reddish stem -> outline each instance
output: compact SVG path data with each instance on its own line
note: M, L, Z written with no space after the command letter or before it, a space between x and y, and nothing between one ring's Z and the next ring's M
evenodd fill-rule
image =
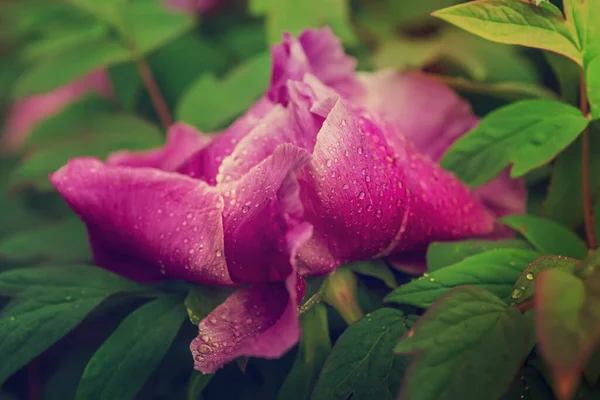
M523 302L516 305L516 308L522 313L524 313L530 309L532 309L534 306L534 299L532 298L528 300Z
M586 126L582 136L582 188L583 200L584 218L586 234L589 249L593 251L597 246L594 228L594 220L593 215L590 183L589 160L589 130ZM584 116L588 116L589 108L585 84L584 73L582 69L580 80L580 109Z

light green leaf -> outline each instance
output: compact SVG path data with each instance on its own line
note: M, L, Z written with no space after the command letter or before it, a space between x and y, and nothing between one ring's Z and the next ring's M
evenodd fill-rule
M387 308L382 308L368 315L345 330L337 341L333 350L327 359L311 398L313 400L345 400L351 397L355 399L365 399L392 400L396 398L399 380L406 367L406 359L393 356L392 351L394 345L399 337L408 330L402 312Z
M250 0L250 10L255 16L266 16L267 35L269 43L277 43L281 41L283 32L287 31L296 36L306 28L317 28L327 25L345 42L354 44L357 40L350 23L350 10L347 0L306 0L302 1L290 0Z
M556 269L549 269L542 272L538 278L536 285L535 303L536 307L536 331L541 355L550 366L553 373L553 386L558 397L562 399L570 399L578 385L582 369L600 340L600 270L582 280L566 272Z
M297 356L293 366L283 383L277 397L278 400L300 400L309 399L311 393L327 357L331 350L331 344L327 319L327 311L324 305L318 304L301 317L302 336L301 337Z
M528 99L548 99L552 100L557 99L556 93L540 85L523 82L482 83L468 80L463 78L457 77L439 76L439 79L458 91L477 94L482 94L509 101L514 101Z
M85 46L76 46L55 54L37 63L20 75L13 89L13 98L21 98L36 94L49 92L86 75L94 70L118 64L131 59L130 51L119 42L109 39L102 38L94 41L87 42Z
M49 260L57 262L65 262L90 261L92 257L89 246L85 226L78 218L72 217L51 225L44 226L34 229L16 233L0 241L0 258L11 260L25 260L38 259Z
M557 269L568 273L572 273L579 261L574 259L562 256L542 256L533 261L523 272L516 282L510 299L515 303L520 303L528 300L532 298L534 294L535 284L539 276L544 270L551 269Z
M104 399L133 399L151 374L161 361L175 338L185 317L185 310L180 300L164 297L152 301L144 305L125 318L117 328L94 355L88 363L81 379L77 392L77 399L85 400Z
M596 120L600 119L600 56L596 56L593 60L591 60L586 69L586 85L589 102L590 106L590 110L592 119Z
M519 369L528 349L527 329L524 317L514 307L509 307L496 296L480 288L465 286L454 289L438 300L401 340L394 350L397 353L418 353L416 357L407 371L399 397L405 400L475 400L499 398L509 385Z
M397 288L385 298L385 302L390 302L413 305L418 307L427 308L444 294L455 287L465 285L473 285L486 290L504 299L509 299L515 282L526 267L535 259L539 257L539 253L527 250L507 249L497 249L471 256L457 263L427 274Z
M524 100L496 110L487 115L478 126L456 141L441 160L441 165L450 170L471 187L476 187L491 180L512 163L511 176L518 177L547 163L577 138L589 122L577 108L555 101L545 100Z
M121 26L122 24L121 18L124 8L128 1L126 0L105 0L101 1L93 0L67 0L68 3L86 12L104 22L114 26Z
M573 28L552 8L539 8L525 1L487 0L480 0L458 5L437 11L433 15L491 41L508 44L514 44L543 49L558 53L570 58L581 65L583 61L580 50L579 43Z
M209 383L214 375L212 374L203 374L198 371L193 371L188 386L186 400L202 400L202 392Z
M500 221L520 233L539 250L547 254L565 256L577 259L583 259L587 253L587 248L584 242L574 233L556 222L532 215L512 215L514 216L503 217Z
M199 286L189 291L184 303L187 309L188 316L192 325L198 325L203 318L207 316L210 312L220 304L233 292L231 289L225 288L205 286Z
M452 265L474 255L498 249L510 249L531 250L531 246L525 241L518 239L507 239L505 240L469 240L450 242L434 242L428 246L426 258L427 262L427 269L429 273L433 272L444 267Z
M393 273L385 263L381 261L364 261L360 262L349 264L345 266L356 273L363 275L372 277L380 280L384 282L386 286L392 289L396 288L397 284L396 279Z
M181 98L176 109L177 119L195 126L202 130L212 130L222 127L249 108L268 88L270 58L269 54L261 54L237 67L221 80L217 79L210 73L201 75L197 80L193 82Z

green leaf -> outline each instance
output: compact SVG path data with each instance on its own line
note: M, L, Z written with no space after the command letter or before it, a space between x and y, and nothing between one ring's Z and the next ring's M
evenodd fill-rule
M581 176L582 166L581 162L582 148L581 137L560 154L553 165L552 175L547 197L543 204L543 215L571 228L576 228L583 223L582 177ZM590 154L600 154L600 122L594 121L590 124L589 147ZM592 198L596 198L600 190L600 180L592 179L590 182ZM590 171L600 170L600 157L590 157Z
M309 399L314 386L325 361L331 350L331 344L327 319L327 311L324 305L318 304L301 317L302 336L301 337L297 356L293 366L283 383L277 397L278 400L300 400Z
M13 98L21 98L54 90L88 74L97 69L104 68L127 61L132 58L129 51L123 44L111 39L104 38L87 42L85 46L78 46L64 50L40 61L20 75L13 88Z
M70 131L61 133L65 138L31 153L13 173L11 179L11 184L22 185L32 185L41 190L47 190L52 188L48 176L66 163L70 158L84 156L94 156L102 159L112 152L125 149L132 150L144 150L160 146L163 140L160 130L153 124L132 115L118 114L98 113L88 117L82 125L75 124Z
M578 278L568 273L555 269L549 269L542 272L538 278L536 285L535 301L536 305L536 329L541 355L550 366L553 373L553 384L555 392L560 399L569 399L577 388L583 367L600 341L600 272L596 272L584 280Z
M349 4L347 0L307 0L303 1L289 0L250 0L250 9L253 15L266 17L267 38L270 43L279 43L285 30L293 35L297 35L308 27L317 28L327 25L345 42L354 44L357 40L351 28Z
M495 110L486 116L477 127L455 142L441 160L441 165L450 170L471 187L476 187L491 180L512 163L511 176L518 177L548 162L577 138L589 122L577 108L555 101L545 100L524 100Z
M500 221L520 233L539 250L547 254L560 255L578 259L583 259L587 253L587 249L586 245L577 235L561 225L553 221L532 215L512 215L514 216L503 217Z
M396 289L386 297L384 301L427 308L437 300L445 293L455 287L465 285L474 285L490 292L501 298L508 299L511 294L514 283L528 264L538 257L539 253L527 250L507 249L498 249L470 256L457 263L424 275Z
M125 8L125 12L123 18L124 28L127 39L132 41L135 45L138 51L143 55L151 52L181 36L193 28L195 24L195 19L193 14L172 11L159 0L139 0L129 2Z
M397 353L417 353L416 357L407 371L399 397L405 400L450 400L461 399L468 400L495 399L501 396L519 370L528 350L527 329L524 317L513 307L509 307L496 296L480 288L466 286L454 289L438 300L401 340L394 350Z
M598 31L597 23L600 19L600 0L564 0L563 5L564 11L567 21L576 32L576 38L579 44L579 47L583 52L584 65L587 66L590 61L600 55L600 31Z
M562 100L574 106L578 106L579 98L579 93L580 67L571 60L558 54L545 51L544 56L550 65L558 81L560 87Z
M135 62L129 62L110 67L108 72L113 89L114 96L122 107L127 111L134 112L136 104L144 87L143 82L136 66Z
M590 386L595 386L598 381L600 377L600 347L596 347L596 348L591 355L584 369L584 372L586 379Z
M311 398L313 400L345 400L351 397L355 399L367 399L390 400L395 399L399 383L398 376L402 374L405 369L405 359L398 357L393 357L392 350L396 341L407 329L402 312L387 308L382 308L367 316L349 327L339 338L327 360L319 378Z
M20 296L8 305L0 315L0 354L2 358L0 365L0 384L13 374L64 336L83 320L87 314L111 294L123 291L136 291L140 287L134 283L99 268L98 267L45 267L10 270L0 274L0 293Z
M176 109L177 119L195 126L202 130L212 130L222 127L249 108L265 91L268 86L269 74L270 56L265 53L253 58L237 67L221 80L217 79L210 73L201 75L197 80L193 82L181 98Z
M67 291L71 292L82 291L81 296L88 294L103 297L119 292L131 292L143 290L144 287L99 267L80 265L70 265L68 266L48 266L14 269L0 273L0 293L8 295L22 295L30 292L45 293Z
M203 374L198 371L193 371L188 386L186 400L202 400L202 392L209 383L214 375L210 374Z
M524 82L510 82L488 83L482 83L468 80L463 78L457 77L440 76L439 79L445 83L458 91L476 94L482 94L508 101L514 101L528 99L557 99L557 95L553 91L549 90L542 86L535 84Z
M553 256L542 256L533 261L523 272L516 282L511 297L512 302L520 303L526 301L532 298L534 294L535 285L538 277L544 270L551 269L557 269L565 272L572 273L579 261L568 257L552 255Z
M396 279L393 273L385 263L381 261L362 261L344 266L356 273L363 275L372 277L380 280L384 282L386 286L392 289L396 288L397 284Z
M62 262L90 261L92 258L88 242L86 228L78 218L72 217L61 222L14 234L3 240L0 240L0 258L11 260L22 260L41 259Z
M69 4L82 10L88 13L102 21L111 25L118 26L122 25L121 17L124 7L127 2L126 0L105 0L101 1L91 0L67 0Z
M592 119L596 120L600 119L600 56L597 56L589 63L586 69L586 85Z
M190 290L184 301L190 321L193 325L198 325L203 318L207 316L210 312L225 300L233 291L227 288L204 286L196 286L195 288Z
M507 239L503 240L469 240L450 242L435 242L428 245L426 258L427 262L427 269L430 273L442 268L449 266L464 260L465 258L492 250L501 249L510 249L531 250L531 246L525 241L518 239Z
M185 310L182 303L178 300L165 297L154 300L142 306L125 318L122 322L94 355L88 363L82 377L77 392L77 399L91 400L96 399L133 399L137 393L160 362L166 353L178 332L185 317Z
M551 6L539 8L527 2L521 1L491 0L480 0L458 5L437 11L433 15L453 24L472 33L491 41L507 44L514 44L543 49L558 53L570 58L582 66L583 62L578 41L573 29L562 17L560 12Z

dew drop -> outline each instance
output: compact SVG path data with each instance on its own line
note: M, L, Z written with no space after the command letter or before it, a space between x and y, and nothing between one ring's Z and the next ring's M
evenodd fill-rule
M199 362L204 361L205 358L202 356L198 355L194 357L195 360Z
M361 191L358 196L358 198L362 200L364 199L366 195L365 192Z
M209 354L213 351L211 347L205 344L202 344L198 346L197 350L201 353L205 354Z
M326 160L326 165L327 167L331 167L332 166L332 162L331 159L327 159L329 160Z
M250 207L248 206L243 206L242 211L244 214L248 212L250 209Z
M349 185L348 184L344 184L343 187L344 190L348 190L349 189Z
M249 319L246 319L246 323L248 324L252 324L253 320L251 318L247 318Z
M216 324L217 322L216 318L215 317L211 317L210 319L209 317L209 322L213 323L211 324Z
M200 338L203 342L207 342L209 341L209 337L205 335L201 335Z
M217 257L221 257L222 255L222 251L220 250L216 250L216 251L215 253Z
M514 289L511 295L512 300L513 299L517 299L521 297L523 293L521 289L515 288L517 289Z
M359 146L357 149L357 153L359 154L363 154L363 148Z
M531 272L530 272L526 274L526 279L532 281L534 278L535 277L533 273Z

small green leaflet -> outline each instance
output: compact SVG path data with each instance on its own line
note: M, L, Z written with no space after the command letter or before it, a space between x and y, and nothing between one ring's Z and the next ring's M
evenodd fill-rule
M393 357L392 350L394 345L400 336L408 330L403 314L398 310L386 308L382 308L366 316L348 328L337 341L333 350L327 359L311 398L313 400L345 400L351 397L357 400L369 399L386 400L396 399L400 379L406 367L406 360L401 357Z
M427 261L427 269L429 273L433 272L444 267L452 265L461 261L468 257L491 250L502 249L513 249L530 250L533 248L526 242L519 239L507 239L503 240L469 240L449 242L435 242L430 244L427 249L426 259Z
M399 397L404 400L475 400L500 398L519 370L528 350L527 329L525 320L518 310L508 306L496 296L482 289L470 286L464 286L452 290L438 300L401 340L394 350L397 354L416 353L416 357L407 371Z
M539 7L524 1L508 0L478 0L436 11L433 15L491 41L508 44L514 44L543 49L561 54L582 65L582 61L578 40L574 31L570 25L566 23L558 9L549 4Z
M331 344L327 316L327 311L325 305L318 304L301 316L302 334L297 355L296 360L280 389L277 398L279 400L300 400L309 399L310 395L325 361L331 350Z
M198 371L193 371L191 375L189 384L188 385L187 395L186 400L202 400L202 392L209 383L214 375L210 374L203 374Z
M202 319L208 315L211 311L224 301L232 293L231 289L219 287L203 286L197 285L189 291L184 301L190 322L194 325L198 325Z
M86 400L103 399L107 400L118 399L133 399L137 393L160 362L166 353L178 332L185 317L185 309L180 300L162 297L145 304L125 318L117 328L94 355L88 363L81 379L77 392L77 399Z
M386 297L384 301L427 308L444 294L455 287L465 285L473 285L485 289L501 298L509 299L514 283L528 264L538 257L539 253L529 250L507 249L497 249L471 256L457 263L427 274L396 289Z
M70 217L60 222L13 234L0 241L0 259L19 260L34 260L39 259L57 262L83 262L93 260L89 247L85 225L77 217Z
M0 293L19 296L1 311L0 318L0 335L3 339L0 343L0 353L2 360L0 364L0 384L64 336L83 320L87 314L109 296L119 292L139 291L141 287L116 275L96 267L82 266L70 266L68 267L37 267L10 270L0 274Z
M533 261L523 272L516 282L510 299L514 302L520 303L528 300L533 297L534 293L535 284L539 275L546 269L557 269L566 272L571 273L574 271L575 267L580 261L568 257L552 255L553 256L542 256Z
M471 187L477 187L493 179L504 169L512 164L511 177L519 177L530 171L547 163L577 138L588 124L588 120L574 107L555 101L537 99L539 100L524 100L501 108L492 112L482 119L479 125L455 142L441 160L442 166L450 170Z
M218 79L211 73L203 74L190 85L180 98L176 111L177 119L197 127L201 130L208 131L221 128L248 109L265 91L268 86L270 68L270 56L265 53L257 56L241 64L222 79Z
M499 221L509 226L521 234L538 249L547 254L559 255L579 259L583 259L587 253L587 248L585 243L574 233L563 226L553 221L532 215L513 215L502 219Z
M571 398L578 385L583 367L600 341L600 270L582 280L566 272L556 269L549 269L541 273L536 283L535 304L536 332L540 349L541 355L550 366L553 373L553 383L554 389L559 399L564 400Z
M347 268L358 274L372 277L381 280L388 287L392 289L396 288L397 284L396 279L393 273L390 269L384 262L380 261L364 261L346 265Z
M306 28L317 28L328 25L344 42L355 43L357 39L351 27L349 5L347 0L305 0L301 1L293 0L251 0L249 4L251 13L256 16L265 16L268 42L273 43L280 43L283 32L289 32L293 35L297 35Z

